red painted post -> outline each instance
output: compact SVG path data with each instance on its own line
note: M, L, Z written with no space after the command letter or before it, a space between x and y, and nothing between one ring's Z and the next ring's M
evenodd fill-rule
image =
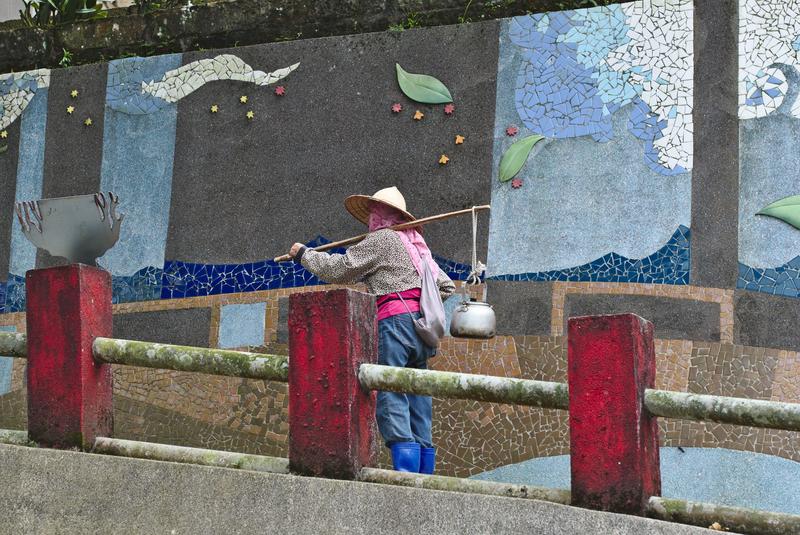
M647 500L661 492L657 419L649 415L644 405L645 388L654 388L655 372L655 356L652 323L633 314L570 318L568 326L568 366L572 504L578 506L621 513L644 515Z
M361 388L357 375L361 363L377 363L377 326L375 301L373 296L347 289L293 294L290 298L289 319L289 458L291 471L304 475L355 480L362 467L373 464L377 451L375 413L375 394Z
M31 440L49 447L91 449L96 436L111 436L113 423L111 365L96 364L92 355L92 344L95 337L110 337L112 332L111 275L100 269L80 264L73 265L28 271L26 275L28 356L27 364L28 406L28 435Z

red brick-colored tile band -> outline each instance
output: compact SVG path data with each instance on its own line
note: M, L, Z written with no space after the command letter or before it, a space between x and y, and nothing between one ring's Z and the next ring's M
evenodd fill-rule
M96 436L111 436L113 425L111 365L95 363L92 353L92 343L96 336L112 336L112 287L110 274L100 269L79 264L28 271L26 278L28 351L28 433L31 440L48 447L91 449Z
M289 458L291 471L303 475L354 480L363 466L374 464L377 451L375 415L375 394L361 388L357 375L360 364L377 362L377 326L375 301L371 296L348 289L291 294L288 324L289 330Z
M661 495L657 421L647 413L644 404L645 389L654 387L656 367L652 323L633 314L617 315L570 318L568 326L568 377L570 401L569 409L572 503L577 506L622 513L644 515L648 498Z

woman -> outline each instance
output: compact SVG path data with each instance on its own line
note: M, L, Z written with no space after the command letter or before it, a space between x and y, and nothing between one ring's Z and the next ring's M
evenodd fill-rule
M345 254L329 254L308 249L296 242L289 252L295 261L324 281L340 284L366 283L369 292L378 296L379 365L427 369L427 359L435 355L436 348L428 347L416 333L413 321L420 317L421 274L426 261L437 277L437 284L443 300L455 291L455 285L438 266L419 231L415 228L395 232L387 227L415 219L406 209L405 199L396 187L379 190L374 196L355 195L346 199L345 207L358 220L368 225L370 233L363 241L349 248ZM431 397L379 391L377 398L377 416L378 426L386 445L390 449L394 470L432 474L434 470L435 456L431 432L432 406Z

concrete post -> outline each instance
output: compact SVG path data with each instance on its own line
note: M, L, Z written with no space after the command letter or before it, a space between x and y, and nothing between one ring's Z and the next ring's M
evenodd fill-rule
M649 415L644 404L645 388L654 388L655 372L655 358L652 323L632 314L617 315L570 318L568 328L568 366L572 504L578 506L620 513L644 515L648 498L661 495L657 419Z
M113 425L111 365L95 363L92 354L92 343L95 337L112 335L111 275L100 269L79 264L29 271L26 275L28 356L27 366L28 404L28 433L30 439L42 445L60 448L91 448L96 436L111 436Z
M375 394L361 388L358 378L359 364L377 362L377 328L375 299L371 296L347 289L293 294L290 298L289 323L289 458L291 471L304 475L354 480L363 466L373 464L376 454Z

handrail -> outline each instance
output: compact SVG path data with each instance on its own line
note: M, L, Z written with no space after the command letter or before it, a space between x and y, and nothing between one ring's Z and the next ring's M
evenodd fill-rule
M742 398L697 394L647 389L645 393L645 405L651 415L686 420L709 421L738 425L794 431L800 431L800 404Z
M568 384L561 383L428 370L422 370L367 364L362 364L359 370L359 380L363 388L404 393L532 406L546 408L569 410ZM652 415L677 419L709 421L738 425L794 431L800 431L800 404L709 395L702 395L651 389L645 389L645 406Z
M716 522L727 531L749 535L795 535L800 533L800 516L784 513L767 511L674 499L659 497L651 497L647 504L647 516L654 519L698 526L707 528Z
M0 332L0 356L7 356L16 358L27 359L27 337L25 333Z
M462 399L513 404L555 409L568 410L569 404L567 384L560 383L492 376L395 367L369 364L362 364L359 369L358 378L362 386L367 389L436 396L445 398Z
M191 464L274 473L289 474L289 459L222 451L119 439L107 437L96 437L92 452L116 456Z
M106 338L95 338L92 346L94 358L100 362L116 364L227 376L288 382L288 357L258 353L204 348Z

